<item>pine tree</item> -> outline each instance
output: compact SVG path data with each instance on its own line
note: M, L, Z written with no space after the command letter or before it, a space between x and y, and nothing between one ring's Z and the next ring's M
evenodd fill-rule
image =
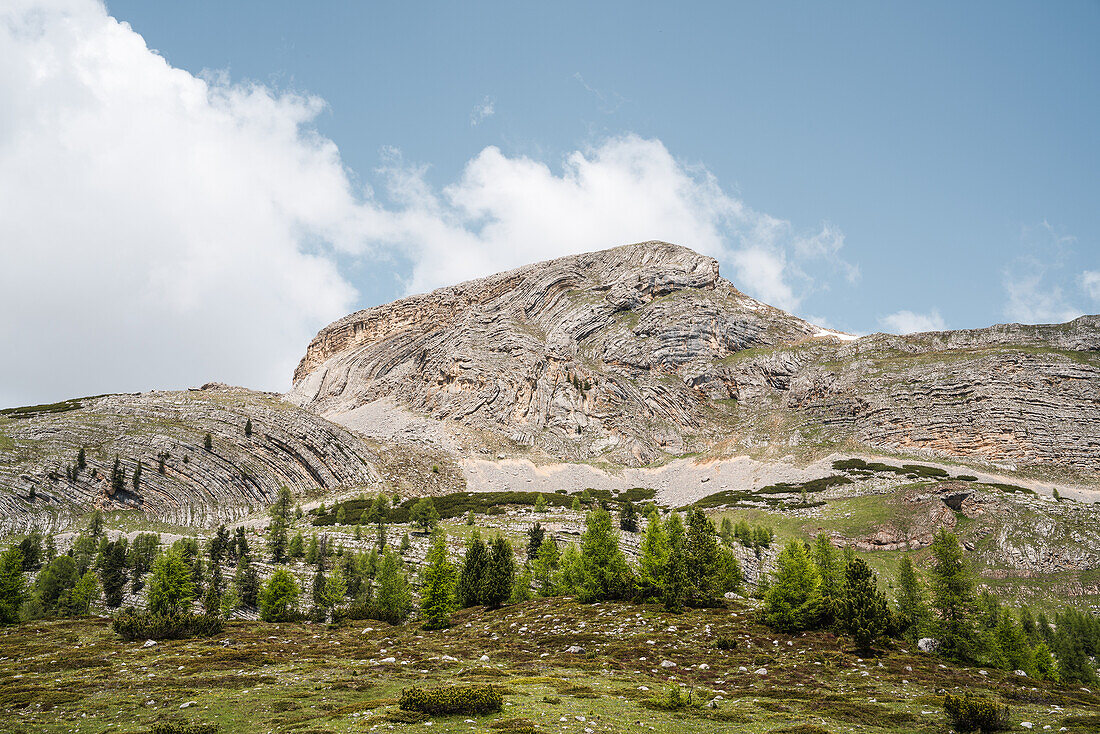
M253 427L250 417L245 420L246 422L244 428L244 435L247 437L252 437Z
M674 512L670 515L665 524L668 546L668 561L665 567L665 575L662 585L662 601L665 609L670 612L677 613L682 611L687 592L688 582L688 575L684 550L686 532L679 514Z
M203 444L204 448L207 452L211 452L213 447L212 436L209 432L204 435Z
M928 608L924 589L916 573L910 557L907 553L902 559L900 563L897 581L898 590L895 599L899 624L904 634L911 642L915 642L928 622Z
M482 585L482 602L491 609L498 608L510 598L516 574L516 567L513 550L510 544L503 536L496 535L489 545L489 557Z
M475 515L474 510L470 509L467 515L466 521L466 525L471 527L475 525Z
M534 508L536 513L545 513L547 510L547 502L545 496L541 493L537 496Z
M34 571L41 567L44 553L43 550L42 533L37 530L32 530L17 546L22 555L22 571Z
M821 579L802 543L793 541L786 545L777 558L777 570L766 595L765 622L776 630L791 632L815 628L819 624L822 608Z
M176 550L172 548L157 557L153 563L147 601L149 611L155 614L177 614L184 613L188 610L195 593L191 570Z
M128 564L132 571L132 587L135 592L139 591L144 585L143 577L150 570L160 545L160 537L158 533L139 533L130 544L128 551Z
M82 446L78 451L77 455L76 466L76 473L83 472L86 467L86 454L85 450Z
M643 603L660 597L665 583L669 558L669 542L658 514L654 511L649 517L641 548L637 576L637 599Z
M863 560L857 558L846 567L842 601L840 605L844 629L851 635L859 652L869 653L875 643L886 630L889 618L885 597L877 588L874 574Z
M527 551L527 555L528 561L535 558L547 534L539 522L535 522L527 531L528 540Z
M106 607L115 608L120 606L123 600L123 594L127 576L127 547L125 541L121 540L109 543L100 572Z
M304 558L305 562L311 565L316 564L320 550L318 538L316 534L312 534L304 554Z
M467 542L465 555L457 586L457 595L459 604L465 608L479 605L483 603L482 586L489 560L488 549L482 540L479 532L475 529Z
M410 521L415 525L421 528L422 531L429 532L440 522L440 516L431 497L424 497L417 501L410 512L409 517Z
M693 606L710 606L716 601L719 570L719 559L717 536L714 526L701 510L696 508L690 511L688 517L688 528L684 545L684 556L687 574L687 599Z
M638 531L637 517L635 508L632 502L628 500L620 507L619 523L620 529L626 532L635 533Z
M13 546L0 554L0 625L10 625L20 622L20 610L26 598L26 588L23 573L23 562L21 550Z
M399 624L407 618L412 607L411 592L409 588L408 580L402 569L401 562L397 554L391 551L387 551L382 555L378 576L378 587L375 602L380 618L393 624Z
M263 588L259 596L260 616L263 621L272 622L284 622L293 620L298 616L297 603L301 593L300 587L291 573L285 567L278 567Z
M140 487L143 465L141 460L139 460L132 477L132 487L135 492L139 491Z
M1007 670L1022 670L1033 676L1035 672L1032 666L1032 653L1025 633L1012 616L1008 610L1002 610L993 632L994 645L995 649L994 661L997 667Z
M431 546L426 559L426 564L421 572L421 608L424 618L424 629L435 630L449 627L451 623L451 614L454 607L455 573L454 567L447 558L446 537L441 531L433 535Z
M327 581L326 574L326 555L325 550L328 540L326 535L322 535L318 542L317 551L314 555L315 572L312 580L311 591L311 600L314 608L314 612L320 622L325 620L324 593Z
M938 616L940 651L947 656L962 660L972 659L975 651L975 636L970 617L974 596L974 582L970 571L963 557L962 550L956 537L942 528L935 535L932 545L933 564L931 569L932 605Z

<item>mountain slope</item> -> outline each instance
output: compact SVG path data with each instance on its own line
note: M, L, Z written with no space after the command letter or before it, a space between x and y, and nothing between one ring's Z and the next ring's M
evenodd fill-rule
M497 435L503 445L536 447L553 457L637 466L689 453L716 451L721 455L763 451L777 458L838 448L940 457L1037 471L1088 482L1100 465L1100 317L1083 317L1069 324L1045 326L1003 325L982 329L897 336L878 334L856 339L829 331L747 297L719 275L717 262L679 246L649 242L540 263L351 314L320 331L296 371L291 400L336 421L354 425L356 412L382 402L446 423L449 434L478 429Z

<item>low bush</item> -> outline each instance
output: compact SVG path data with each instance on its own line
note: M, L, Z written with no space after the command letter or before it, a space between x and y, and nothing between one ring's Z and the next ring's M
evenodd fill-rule
M737 646L735 638L727 636L719 636L716 642L717 649L725 651L736 649Z
M433 715L483 715L498 712L503 708L503 696L499 689L491 685L467 685L465 686L448 686L430 689L415 687L403 689L399 701L399 709Z
M150 727L151 734L219 734L220 728L219 724L197 723L172 720L153 723Z
M112 629L125 640L154 640L183 639L193 637L204 637L219 634L224 626L219 618L208 615L178 614L157 614L135 610L131 608L118 613L112 621Z
M958 697L949 693L944 696L944 710L954 729L960 732L995 732L1008 728L1008 707L989 699L972 697L968 693Z

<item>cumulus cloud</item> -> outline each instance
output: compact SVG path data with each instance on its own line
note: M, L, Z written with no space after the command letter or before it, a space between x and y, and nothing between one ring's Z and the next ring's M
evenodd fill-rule
M0 341L6 348L0 366L0 405L116 390L190 385L213 378L263 388L284 388L294 364L317 327L349 310L356 294L334 267L329 243L352 248L360 214L334 144L312 132L311 123L323 106L321 100L216 78L201 79L173 67L147 48L142 38L92 0L8 1L0 9L0 198Z
M945 323L938 311L934 310L927 313L919 313L907 310L902 310L880 318L878 323L890 333L905 334L933 331L940 331L946 328Z
M558 173L545 163L521 156L509 157L496 147L488 147L468 163L459 181L436 191L423 180L423 168L392 164L384 170L391 194L401 204L376 219L375 244L397 246L412 256L414 264L407 290L416 292L543 259L637 241L661 239L690 247L733 266L732 278L744 291L782 308L796 309L811 290L823 286L838 269L846 280L858 278L858 271L839 256L844 236L830 224L815 232L800 232L789 222L754 210L726 192L706 169L676 160L661 142L626 134L566 156Z
M293 367L317 329L355 307L358 295L336 266L340 258L383 259L412 264L399 273L411 293L543 259L648 239L673 241L719 258L742 291L790 310L834 278L855 281L859 270L842 259L843 235L829 223L808 232L752 208L724 190L706 168L678 161L660 141L625 135L607 139L551 165L489 146L469 161L456 181L441 188L427 183L425 166L406 163L398 151L385 149L377 175L385 197L352 186L335 144L317 133L312 123L325 106L320 98L175 69L127 25L110 17L100 0L9 0L0 7L0 341L8 357L0 363L0 404L26 403L108 391L179 387L215 380L268 389L286 389ZM484 119L494 107L488 98L478 114Z
M495 101L490 97L486 96L480 103L475 106L470 116L470 122L471 126L476 126L489 117L495 114Z

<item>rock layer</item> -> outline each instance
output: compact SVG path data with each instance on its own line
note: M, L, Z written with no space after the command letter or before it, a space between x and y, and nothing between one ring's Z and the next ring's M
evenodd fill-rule
M854 441L870 450L961 458L1002 465L1044 467L1086 476L1100 467L1100 317L1083 317L1067 324L1043 326L1011 324L980 329L897 336L878 334L858 339L826 330L747 297L719 275L716 261L679 246L650 242L544 262L351 314L320 331L296 371L291 400L333 418L383 398L432 418L496 432L520 445L534 445L563 460L600 459L633 466L708 448L730 435L736 422L755 426L741 448L764 444L799 446L823 431L831 441Z

